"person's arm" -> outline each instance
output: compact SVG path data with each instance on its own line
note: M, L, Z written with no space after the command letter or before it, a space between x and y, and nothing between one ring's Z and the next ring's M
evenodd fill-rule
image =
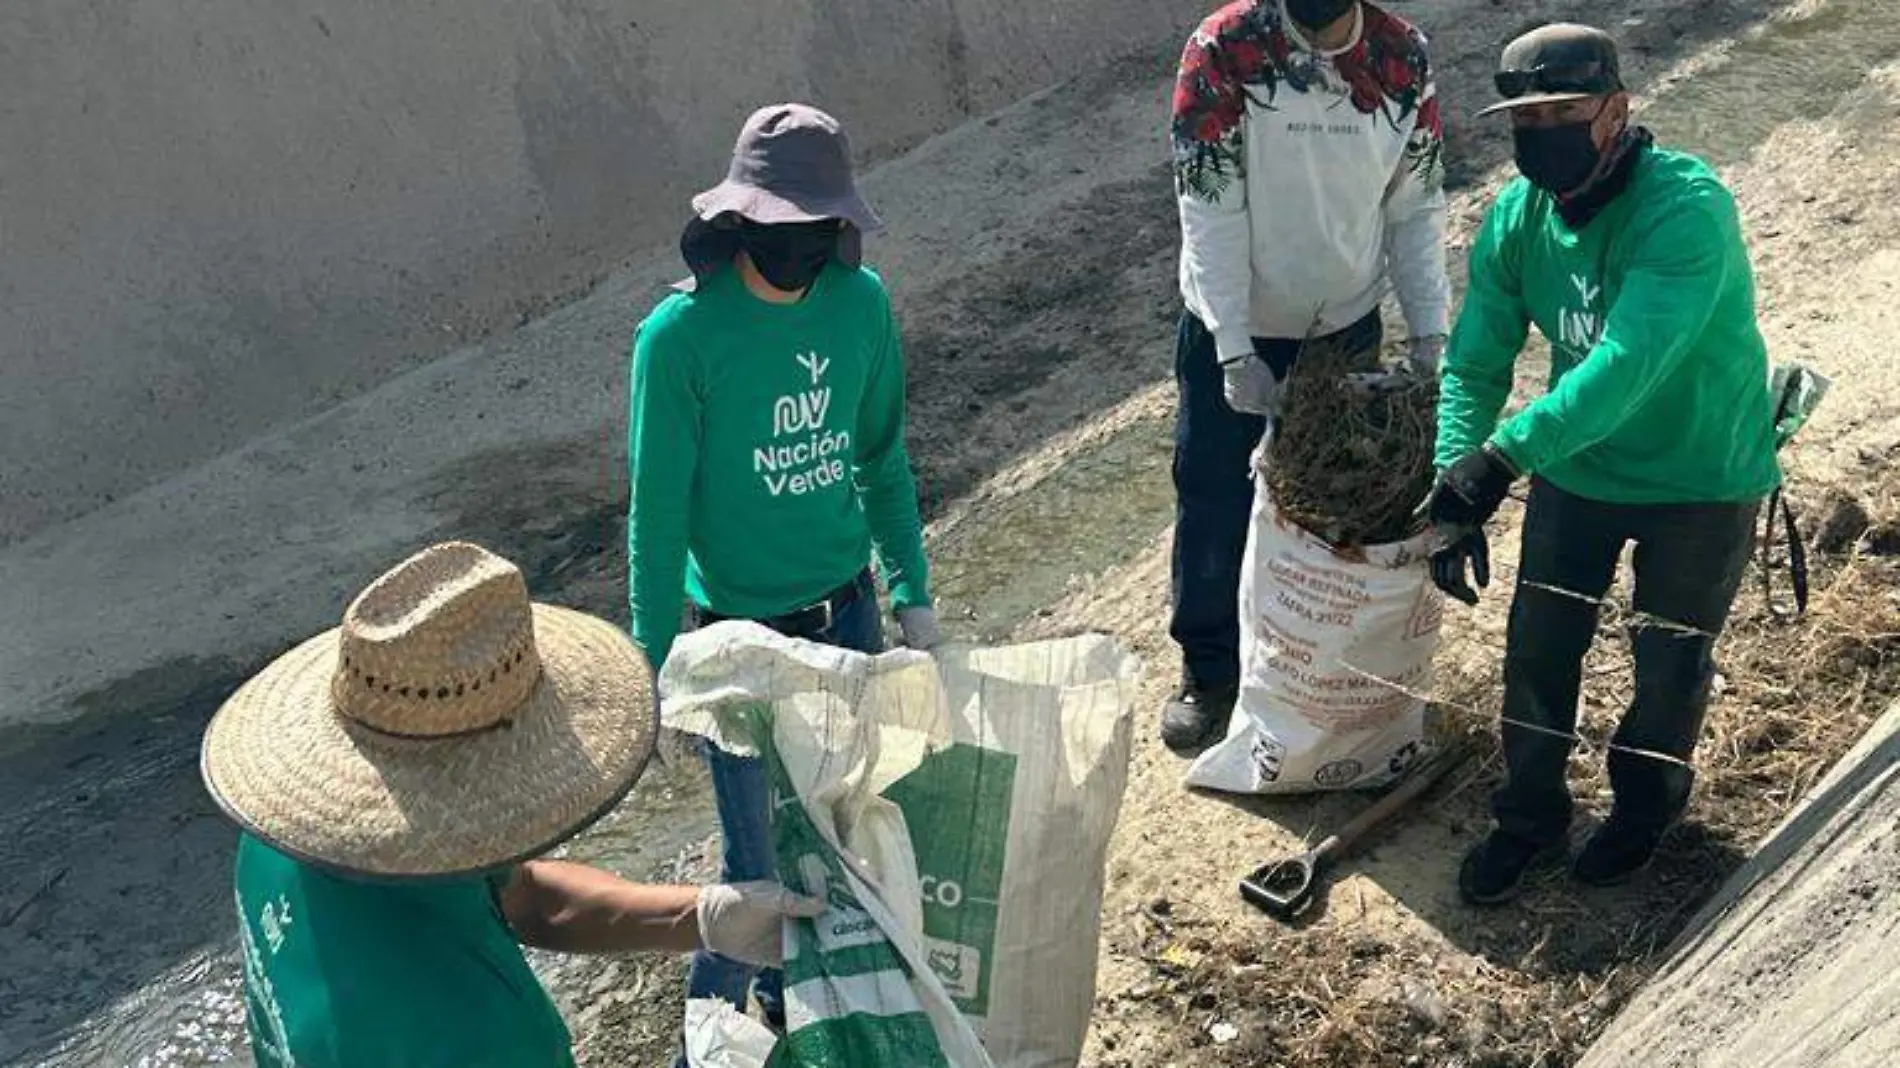
M1520 290L1518 255L1512 233L1522 205L1521 190L1507 189L1489 211L1469 256L1467 292L1443 360L1434 465L1442 471L1482 446L1497 427L1498 417L1512 390L1515 363L1528 334L1529 318Z
M656 672L663 664L680 625L684 599L684 575L688 546L690 505L700 445L700 401L687 370L690 353L682 348L673 329L652 330L644 326L636 333L632 358L628 452L630 488L627 542L629 599L632 635L646 652Z
M521 864L499 895L504 916L520 942L538 948L573 953L614 953L640 951L690 953L702 945L698 917L699 887L684 886L652 886L633 883L598 869L566 861L538 860Z
M1449 330L1451 296L1445 254L1446 200L1443 188L1443 130L1434 78L1421 37L1417 39L1417 76L1421 87L1413 130L1391 181L1383 206L1387 266L1412 339L1443 337Z
M1668 206L1645 230L1607 316L1602 335L1589 354L1550 391L1505 423L1491 440L1522 473L1529 474L1574 455L1603 440L1647 402L1657 388L1677 370L1705 327L1728 280L1730 246L1740 225L1727 191L1711 184Z
M1205 326L1214 338L1218 359L1224 363L1251 354L1252 235L1248 215L1245 131L1246 98L1244 88L1219 44L1217 16L1204 24L1187 43L1180 61L1172 103L1171 136L1174 175L1182 233L1182 270L1184 286L1197 295Z
M898 328L886 296L880 290L881 305L872 328L878 332L857 419L854 478L878 559L896 610L929 607L928 574L916 488L905 443L906 370Z
M537 860L518 865L497 895L503 917L520 942L539 948L569 953L690 952L703 947L737 961L762 966L776 966L782 962L783 923L787 918L811 918L822 914L827 906L823 899L802 897L771 881L701 887L640 885L585 865L560 860Z

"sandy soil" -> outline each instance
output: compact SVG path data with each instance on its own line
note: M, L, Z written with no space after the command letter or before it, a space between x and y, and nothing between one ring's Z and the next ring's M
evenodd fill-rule
M1481 913L1462 908L1454 893L1456 861L1485 825L1484 795L1499 773L1491 749L1344 869L1325 913L1292 932L1246 910L1231 888L1238 875L1349 817L1363 799L1260 802L1192 795L1178 787L1183 765L1145 735L1111 865L1097 1024L1085 1063L1102 1067L1177 1064L1565 1064L1573 1060L1711 890L1895 692L1892 594L1860 585L1893 575L1878 535L1832 540L1850 556L1822 561L1822 587L1806 630L1774 623L1751 581L1724 655L1725 676L1704 747L1704 776L1694 809L1646 878L1615 892L1581 892L1556 875L1510 909ZM1795 21L1662 74L1642 116L1668 141L1705 153L1729 169L1757 256L1765 325L1778 358L1807 360L1834 378L1837 390L1788 461L1796 496L1807 503L1857 498L1876 528L1895 520L1893 463L1900 437L1885 341L1894 335L1900 224L1894 205L1898 38L1878 28L1873 5L1807 5ZM1166 539L1159 537L1139 561L1107 574L1030 632L1100 626L1131 637L1154 666L1150 701L1165 698L1172 651L1165 638ZM1493 714L1506 597L1498 586L1478 610L1448 619L1439 695L1450 719L1467 725ZM1627 657L1607 625L1585 697L1586 734L1607 738L1627 692ZM1572 782L1590 811L1607 806L1599 754L1579 755ZM1462 197L1455 213L1465 234L1476 219L1482 188ZM1775 739L1756 729L1785 706L1789 726ZM1453 45L1448 55L1467 79L1479 68ZM1542 372L1527 365L1519 387L1532 388ZM1798 763L1775 750L1811 746ZM1465 152L1488 147L1467 131ZM1851 652L1828 644L1847 635Z
M1823 725L1802 763L1736 759L1708 772L1693 814L1644 881L1611 893L1580 894L1555 877L1509 910L1476 914L1458 905L1452 883L1458 856L1485 826L1484 796L1499 770L1489 749L1343 870L1326 910L1290 931L1246 910L1231 889L1240 873L1349 816L1364 800L1352 797L1263 802L1190 794L1178 786L1183 765L1154 742L1151 717L1172 685L1173 650L1166 640L1167 440L1174 237L1165 174L1153 164L1044 207L1026 233L969 214L956 181L983 173L988 196L1047 195L1023 168L1060 179L1069 142L1051 137L1030 157L1015 136L995 151L962 140L942 145L948 203L922 225L960 214L978 230L954 259L894 267L916 361L914 449L937 513L931 537L945 603L967 634L998 639L1104 628L1127 638L1151 665L1134 774L1110 863L1097 1020L1084 1063L1105 1068L1174 1064L1564 1064L1574 1060L1701 902L1896 688L1890 644L1864 616L1896 607L1851 596L1855 581L1892 573L1869 553L1821 560L1815 620L1792 631L1773 621L1752 585L1740 609L1709 743L1760 756L1775 740L1748 728L1754 717L1806 717ZM1896 149L1884 64L1900 50L1869 4L1692 3L1660 5L1404 4L1434 35L1445 91L1454 102L1483 100L1496 46L1534 15L1587 16L1618 27L1629 45L1628 76L1645 93L1644 118L1668 141L1707 154L1732 175L1758 256L1764 319L1779 359L1806 359L1836 377L1837 391L1790 461L1800 500L1819 503L1829 490L1861 500L1875 526L1896 520L1888 466L1900 443L1879 363L1900 232L1890 206ZM1449 622L1440 693L1448 724L1487 739L1507 599L1499 586L1481 609ZM1161 99L1169 57L1158 53L1122 80L1082 79L1032 105L1053 122L1106 114L1104 140L1141 143L1120 124L1154 119L1134 102ZM1455 240L1461 249L1503 171L1504 137L1450 108ZM1607 627L1586 701L1591 736L1606 737L1628 678L1619 636ZM1597 756L1578 757L1575 787L1593 811L1607 799ZM1804 672L1771 676L1759 662L1777 647L1809 650ZM1534 350L1519 376L1524 393L1536 388L1543 372ZM1508 588L1514 508L1499 539ZM612 1058L634 1052L601 1032Z
M1176 41L1097 71L935 140L878 171L875 193L893 231L875 251L895 291L913 360L912 445L932 519L931 546L946 618L965 635L999 639L1099 627L1123 635L1150 664L1133 777L1110 863L1097 1025L1084 1061L1099 1068L1180 1064L1568 1064L1699 902L1894 690L1892 597L1877 587L1900 543L1894 464L1900 461L1900 403L1882 341L1900 334L1893 292L1900 275L1900 37L1875 1L1659 0L1608 3L1415 0L1394 6L1430 31L1446 97L1456 240L1468 237L1506 161L1503 128L1474 120L1498 45L1536 17L1582 17L1613 27L1626 42L1626 71L1661 139L1706 154L1728 170L1744 208L1775 357L1807 359L1836 377L1836 391L1788 460L1800 499L1818 504L1830 490L1859 500L1872 529L1823 560L1813 618L1792 630L1771 621L1752 586L1741 607L1705 755L1734 751L1706 778L1691 818L1646 881L1612 894L1580 894L1555 879L1511 909L1476 915L1457 905L1451 882L1459 853L1480 831L1495 760L1476 760L1342 870L1324 913L1293 932L1245 910L1231 889L1240 873L1355 812L1359 797L1257 803L1190 794L1178 785L1184 766L1155 743L1152 718L1175 680L1165 628L1175 231L1162 124ZM191 731L245 665L204 662L164 679L128 680L140 706L171 717L33 752L78 769L44 792L30 779L0 784L0 826L28 832L0 845L0 872L25 873L2 889L0 942L15 965L0 975L0 1007L16 992L34 1026L76 1012L58 982L126 995L133 1016L153 983L174 982L208 1007L174 997L164 1010L213 1031L166 1063L241 1063L228 1021L223 868L228 836L190 784ZM624 613L613 441L487 454L438 475L424 509L445 532L481 537L524 562L542 595L618 618ZM542 961L589 1064L661 1064L679 1011L676 962ZM701 876L711 867L705 779L685 763L655 771L624 812L581 847L630 874ZM1440 692L1450 724L1486 736L1507 598L1498 585L1482 608L1449 620ZM1614 634L1593 662L1587 733L1604 737L1627 673ZM638 309L578 310L566 319L615 336ZM1581 797L1601 807L1600 761L1582 755L1573 767ZM151 774L92 785L86 769L123 764ZM74 872L42 895L40 881L64 865ZM121 901L141 902L114 928Z

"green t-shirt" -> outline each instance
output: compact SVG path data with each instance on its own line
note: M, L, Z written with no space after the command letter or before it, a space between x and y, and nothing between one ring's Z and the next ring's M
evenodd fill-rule
M717 272L692 293L673 294L655 309L636 332L632 357L630 420L629 594L633 634L657 665L663 662L678 629L684 597L724 615L761 618L805 608L848 581L876 556L896 607L929 604L920 515L905 445L905 368L888 294L875 272L832 264L795 305L770 304L750 293L736 269Z
M406 885L346 879L298 862L245 834L238 848L235 879L250 1033L259 1068L426 1068L572 1068L570 1032L533 974L495 902L497 882L477 877Z
M1649 146L1636 163L1627 188L1578 232L1564 224L1551 197L1520 178L1507 185L1488 214L1471 254L1468 293L1445 355L1436 460L1442 469L1489 439L1520 468L1581 497L1616 503L1742 502L1762 498L1779 483L1766 347L1757 325L1751 267L1732 196L1711 169L1693 156ZM1533 321L1551 343L1552 363L1549 391L1500 425L1498 416L1512 388L1513 366Z

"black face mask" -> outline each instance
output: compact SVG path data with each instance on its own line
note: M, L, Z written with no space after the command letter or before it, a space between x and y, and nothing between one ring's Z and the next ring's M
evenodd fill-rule
M741 246L764 280L776 289L787 292L798 292L812 286L836 251L841 225L833 219L819 222L767 225L748 222L742 224L739 231Z
M1350 12L1357 0L1285 0L1287 14L1297 23L1303 27L1314 29L1324 28Z
M1516 164L1521 173L1535 186L1557 195L1573 193L1591 178L1601 161L1601 153L1595 143L1590 120L1549 127L1514 127L1513 132Z

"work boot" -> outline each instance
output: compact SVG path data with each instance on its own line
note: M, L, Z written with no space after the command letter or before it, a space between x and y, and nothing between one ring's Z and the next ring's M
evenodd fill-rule
M1651 829L1633 826L1612 816L1589 839L1575 860L1572 871L1577 880L1591 887L1610 887L1625 883L1648 866L1654 855L1661 834Z
M1186 681L1165 707L1161 717L1160 733L1163 744L1176 753L1185 755L1198 751L1224 735L1237 699L1238 685L1204 686Z
M1468 904L1479 906L1498 905L1512 900L1521 892L1523 877L1533 869L1549 866L1561 860L1566 850L1564 842L1541 844L1494 829L1483 841L1466 855L1460 869L1459 884L1461 895Z

